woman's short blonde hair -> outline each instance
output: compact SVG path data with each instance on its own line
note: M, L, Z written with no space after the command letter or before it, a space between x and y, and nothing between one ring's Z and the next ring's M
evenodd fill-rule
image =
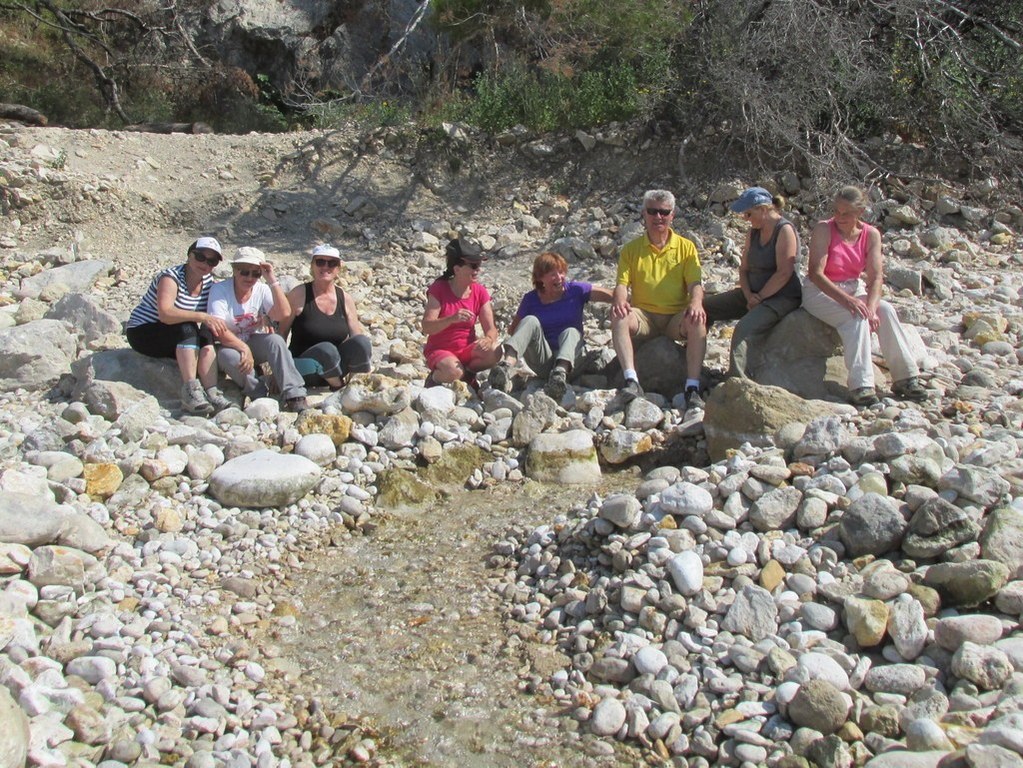
M533 264L532 273L533 286L538 290L542 287L541 279L547 274L553 271L563 273L567 273L567 261L559 254L552 252L543 252L536 257Z

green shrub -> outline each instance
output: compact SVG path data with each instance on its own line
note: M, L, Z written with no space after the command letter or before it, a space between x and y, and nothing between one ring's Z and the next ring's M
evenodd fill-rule
M356 125L365 130L371 130L378 127L403 125L413 119L412 109L407 104L397 99L380 99L361 102L353 102L337 98L314 104L305 112L312 128L331 129Z
M632 117L645 105L645 95L638 83L635 69L626 62L616 62L572 77L540 70L530 70L518 64L497 72L485 72L476 77L472 94L461 103L461 118L489 132L498 132L518 124L540 131L573 128L586 128Z

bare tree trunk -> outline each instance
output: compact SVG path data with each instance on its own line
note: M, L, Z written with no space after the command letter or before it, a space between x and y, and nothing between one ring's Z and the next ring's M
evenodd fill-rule
M44 7L58 20L60 29L65 42L79 60L92 70L99 89L109 108L113 110L124 123L131 123L130 119L125 112L120 102L119 87L116 81L78 45L72 33L78 27L67 15L50 0L38 0L39 4Z
M124 126L123 130L129 131L157 133L163 134L178 133L201 134L214 132L211 126L206 123L199 122L191 123L163 122L148 122Z
M388 63L396 52L403 46L409 37L420 24L425 17L430 6L430 0L424 0L408 23L404 32L387 53L382 56L370 69L363 78L358 89L363 90L367 89L373 77L380 68Z
M12 104L0 103L0 117L8 119L12 119L31 124L43 126L47 125L48 121L46 116L36 110L22 105Z

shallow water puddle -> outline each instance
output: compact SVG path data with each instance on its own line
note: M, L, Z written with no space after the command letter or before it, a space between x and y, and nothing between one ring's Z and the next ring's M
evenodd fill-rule
M586 501L586 489L548 489L529 483L523 486L501 486L485 491L460 491L431 508L394 511L381 516L379 529L310 560L294 577L290 597L302 610L297 627L284 629L275 640L283 655L305 671L299 684L316 686L307 693L318 696L327 708L367 719L386 736L389 747L379 755L403 765L485 767L520 766L557 767L630 764L636 755L599 758L591 754L608 748L565 727L557 704L519 691L518 673L525 663L524 649L510 647L498 597L486 586L503 572L485 567L494 543L514 524L537 524Z

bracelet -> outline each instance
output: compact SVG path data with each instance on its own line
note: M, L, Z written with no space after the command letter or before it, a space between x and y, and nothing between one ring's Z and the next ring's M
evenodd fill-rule
M280 281L270 281L272 282L268 282L268 283L271 287L275 287L280 285Z

